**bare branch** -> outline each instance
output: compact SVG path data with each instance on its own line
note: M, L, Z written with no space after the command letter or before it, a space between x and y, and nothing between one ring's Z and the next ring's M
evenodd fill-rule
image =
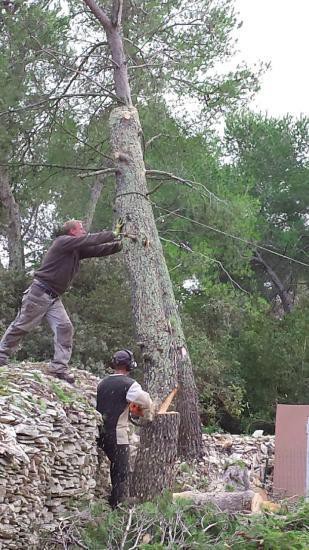
M106 31L110 31L111 29L111 25L112 25L111 21L104 10L100 7L97 4L94 0L84 0L84 2L95 16L101 23Z
M124 550L126 541L131 527L132 519L133 514L134 514L135 509L134 507L129 510L128 521L125 530L120 546L120 550Z
M160 240L171 243L181 249L183 249L189 252L199 256L203 257L208 260L215 263L220 266L229 279L231 283L247 294L250 294L246 290L239 285L232 277L225 267L223 266L222 262L216 259L210 257L198 251L195 251L184 243L178 243L169 239L163 238L165 237L160 236Z
M164 134L160 133L159 134L152 136L145 144L145 149L147 149L155 140L160 138Z
M98 172L94 167L93 169L88 167L78 166L67 165L55 164L47 163L25 162L11 162L9 163L0 163L0 166L11 167L21 167L25 166L32 167L53 168L59 168L65 170L80 170L84 171L91 170L95 171L92 173L97 174Z
M120 101L120 99L112 92L107 88L103 86L98 82L92 78L86 73L85 72L69 66L60 62L57 55L56 55L48 49L43 49L41 50L51 56L58 61L60 67L72 72L75 73L75 78L77 75L81 75L85 77L88 81L92 83L106 93L110 97L115 100Z
M111 21L113 25L114 26L119 28L121 25L123 6L123 0L115 0L113 1L112 14Z
M210 199L213 198L219 202L226 204L224 200L218 197L212 192L203 184L190 180L179 177L171 173L163 171L155 170L146 170L146 177L153 179L160 179L162 182L153 189L147 193L147 196L155 192L164 182L164 180L173 180L178 182L193 189L198 190L199 187L206 192Z
M99 47L103 44L100 42L101 43L94 44L87 53L80 63L77 69L65 88L63 93L66 94L73 83L76 79L80 73L81 70L87 62L92 53ZM54 108L55 106L56 108L60 100L59 99L57 103L56 101Z
M55 97L50 96L41 100L25 106L14 109L10 109L6 111L0 112L0 117L10 114L14 114L22 111L31 110L35 110L41 107L44 103L55 102L59 102L60 100L73 98L96 97L105 97L106 94L103 95L99 93L93 92L88 92L86 93L82 93L62 94L58 96L53 96Z
M89 177L101 175L115 172L115 167L110 167L112 168L99 169L94 171L88 172L84 174L77 174L78 177L82 179Z

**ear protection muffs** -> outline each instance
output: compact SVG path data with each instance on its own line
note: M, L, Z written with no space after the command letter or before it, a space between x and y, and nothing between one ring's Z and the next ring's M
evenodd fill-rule
M118 352L116 352L113 358L113 364L116 365L123 365L130 371L138 367L136 361L135 362L133 352L127 349L123 349ZM118 357L123 353L127 354L127 359L123 357Z

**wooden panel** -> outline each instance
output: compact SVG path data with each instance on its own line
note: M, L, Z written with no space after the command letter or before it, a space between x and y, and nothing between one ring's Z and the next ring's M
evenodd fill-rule
M281 497L306 496L307 486L307 428L309 416L309 405L278 405L276 419L275 456L274 479L274 493Z

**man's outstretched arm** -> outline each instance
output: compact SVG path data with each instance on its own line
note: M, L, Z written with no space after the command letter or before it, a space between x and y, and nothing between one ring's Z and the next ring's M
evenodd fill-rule
M82 259L94 257L101 257L111 255L121 251L122 247L122 242L118 240L112 243L108 243L100 245L94 246L84 247L80 249L80 258Z

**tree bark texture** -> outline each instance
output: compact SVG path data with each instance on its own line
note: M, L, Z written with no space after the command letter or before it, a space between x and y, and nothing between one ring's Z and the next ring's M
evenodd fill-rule
M292 311L293 305L291 297L289 293L275 272L267 262L263 258L259 252L257 251L254 259L263 266L266 272L269 276L276 287L278 291L279 296L281 300L282 306L285 313L289 313Z
M145 168L140 140L141 130L138 114L135 108L118 107L111 112L110 123L112 147L116 163L116 178L117 182L116 201L117 212L126 222L126 231L138 240L126 239L124 243L124 256L131 282L132 301L137 340L140 346L145 365L145 384L152 396L162 400L178 383L179 387L178 409L181 414L180 441L179 449L183 457L190 458L198 456L202 446L201 425L199 415L197 394L192 367L187 349L173 290L156 226L151 205L147 198L147 186L145 176Z
M186 458L197 457L201 451L202 441L197 395L192 368L188 353L184 358L185 342L169 275L150 203L147 199L147 187L145 175L145 168L140 140L142 132L137 111L132 106L126 59L123 44L121 25L123 6L123 0L112 0L112 18L108 17L105 11L93 0L83 0L100 22L105 30L112 57L116 95L124 105L113 110L110 117L111 143L115 159L117 188L116 197L116 211L126 222L126 231L136 236L136 240L126 240L124 244L124 256L130 278L136 336L144 359L146 387L154 398L163 399L180 383L178 404L182 419L181 425L180 452Z
M169 321L166 317L162 297L162 284L159 265L163 255L161 244L158 235L150 202L147 199L147 188L145 176L145 169L140 141L140 135L141 129L137 112L135 108L119 107L112 111L110 118L111 142L116 164L116 206L117 212L126 222L125 230L137 240L129 239L124 239L123 255L130 278L133 314L135 324L136 338L141 350L144 361L145 371L145 384L152 397L162 400L174 389L178 382L177 370L171 360L171 351L173 347L173 340Z
M0 167L0 200L5 210L7 218L7 229L6 234L8 247L9 261L9 269L23 271L24 271L24 253L21 232L21 224L19 207L16 202L9 183L9 177L7 172L5 169Z
M179 455L185 459L189 460L197 457L202 453L202 432L199 411L198 394L195 382L191 360L187 347L180 316L174 293L172 284L165 260L164 255L159 264L161 275L163 303L166 317L169 319L170 327L173 339L173 345L171 349L171 360L178 372L178 382L179 390L177 394L177 409L180 414L180 422L178 448Z
M84 222L84 225L87 231L89 231L91 227L97 204L101 195L103 187L103 183L104 177L102 176L97 176L91 188L90 198L88 204Z
M182 499L186 499L198 505L202 505L211 504L223 512L230 512L230 513L250 510L251 512L252 503L256 493L250 490L245 491L229 492L223 492L215 494L207 493L203 493L196 491L187 491L179 493L173 493L173 500Z
M175 463L177 458L178 432L180 419L179 414L174 412L157 415L153 421L141 429L141 442L135 462L134 470L131 482L131 496L137 497L141 501L148 500L161 493L165 490L171 489L174 481L175 473Z

